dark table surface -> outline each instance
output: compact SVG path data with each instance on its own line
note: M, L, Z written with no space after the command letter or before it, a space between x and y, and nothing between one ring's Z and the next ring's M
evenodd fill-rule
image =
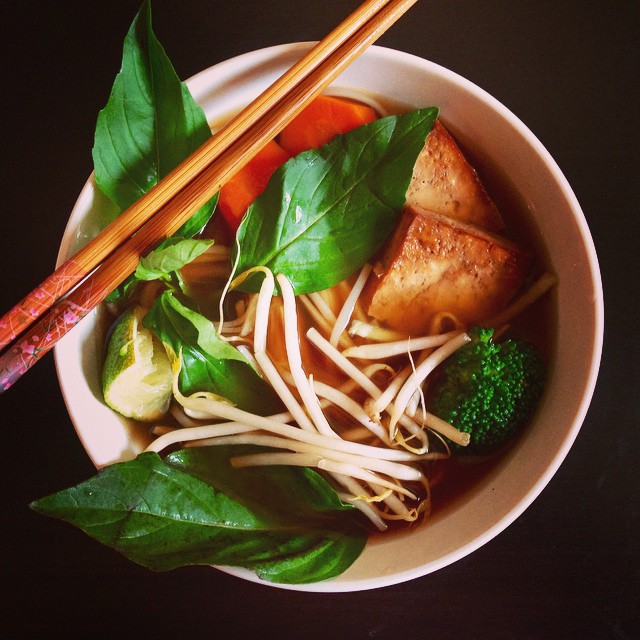
M133 636L137 630L150 637L411 638L639 638L640 441L638 304L639 128L639 11L637 2L422 0L382 39L379 44L417 54L452 69L492 93L527 124L557 160L582 204L599 256L605 289L606 317L603 361L595 396L577 441L556 475L532 506L495 540L451 566L412 582L368 592L328 595L285 591L249 583L202 566L157 575L128 561L67 525L32 513L27 503L92 476L94 469L75 434L60 393L50 355L0 398L2 445L2 494L0 631L5 638ZM122 39L140 4L135 0L50 1L24 0L0 3L0 151L3 169L0 173L0 312L6 310L51 271L69 212L92 167L90 152L97 111L104 105L120 61ZM153 0L155 30L182 79L231 56L264 46L320 38L357 6L356 0L233 0Z

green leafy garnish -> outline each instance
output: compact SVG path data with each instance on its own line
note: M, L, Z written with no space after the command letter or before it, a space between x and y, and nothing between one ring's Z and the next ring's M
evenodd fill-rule
M192 239L170 238L160 247L141 259L135 273L136 278L147 281L170 278L177 271L206 251L215 241L207 239Z
M359 556L366 542L366 534L321 477L309 469L283 467L232 469L228 461L232 451L225 447L208 447L175 452L163 462L156 453L142 453L135 460L110 465L86 482L33 502L30 506L40 513L63 520L78 527L96 540L115 549L130 559L153 570L164 571L187 565L206 564L229 565L250 568L266 580L287 583L308 583L331 578L343 572Z
M328 288L345 279L374 255L392 230L403 205L415 162L438 115L438 108L432 107L401 115L385 117L339 136L320 148L304 152L288 161L274 173L265 190L249 208L238 230L239 253L238 274L260 265L269 267L274 273L283 273L290 279L296 294L307 293ZM254 290L259 286L254 277L246 281L246 288Z
M181 354L182 360L179 382L181 392L186 395L201 391L208 391L224 397L242 409L263 415L280 411L283 407L271 386L262 379L247 359L232 345L220 338L212 322L203 316L183 305L171 291L165 291L155 302L144 318L143 324L154 332L156 336L177 354Z
M147 0L142 6L125 39L121 69L115 79L107 105L98 115L92 152L96 185L122 211L128 208L206 141L212 135L202 108L194 100L185 84L180 81L170 61L152 29L150 4ZM174 235L180 238L190 238L202 231L214 211L217 195L193 215ZM118 301L131 290L137 279L132 277L111 295L110 301Z
M96 181L101 190L122 209L129 207L211 136L211 132L202 110L193 99L186 85L180 81L168 57L152 30L150 4L145 2L133 22L124 42L122 66L114 82L108 103L98 116L93 153Z

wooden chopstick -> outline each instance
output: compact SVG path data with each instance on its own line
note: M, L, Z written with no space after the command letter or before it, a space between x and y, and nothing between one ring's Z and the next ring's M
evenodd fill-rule
M172 235L271 139L354 60L418 0L368 0L227 125L87 245L76 254L0 320L0 328L5 327L0 340L0 347L49 309L48 314L0 357L0 392L6 390L81 319L94 308L135 269L141 256L161 238ZM37 306L29 306L35 300Z
M122 239L130 237L179 191L207 166L220 156L226 147L263 116L268 113L290 88L306 76L314 72L323 61L340 47L364 24L378 14L386 5L390 4L390 0L367 0L274 83L197 150L164 178L157 185L121 214L112 223L49 276L35 289L0 319L0 351L79 283L119 245Z

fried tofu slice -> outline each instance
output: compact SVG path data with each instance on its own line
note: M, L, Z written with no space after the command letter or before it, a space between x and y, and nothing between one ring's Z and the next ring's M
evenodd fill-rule
M437 120L432 130L426 139L425 144L415 164L411 181L406 194L406 202L408 206L414 206L439 213L468 224L472 224L490 231L498 231L504 227L504 222L497 208L487 193L476 171L468 162L457 144L441 122Z
M388 327L415 335L427 333L436 314L449 312L467 326L487 320L503 308L520 288L526 278L531 262L530 254L504 239L470 225L464 224L442 215L413 207L406 207L398 226L379 260L375 265L361 298L369 315Z

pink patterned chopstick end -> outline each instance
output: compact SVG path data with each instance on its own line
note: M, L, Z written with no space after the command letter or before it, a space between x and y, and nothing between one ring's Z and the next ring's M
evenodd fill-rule
M0 319L0 352L8 346L24 331L46 312L77 283L82 275L81 267L75 259L71 258L3 316Z
M50 350L57 342L61 338L83 318L92 308L81 307L71 302L64 301L54 313L48 315L0 356L0 393L7 391L12 385Z

